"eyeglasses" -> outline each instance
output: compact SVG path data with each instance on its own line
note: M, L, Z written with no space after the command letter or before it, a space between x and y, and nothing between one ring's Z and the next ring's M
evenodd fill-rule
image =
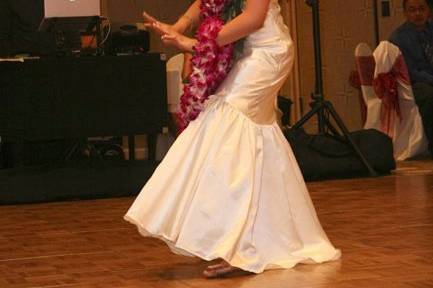
M428 11L428 7L424 6L419 6L421 7L409 7L406 9L407 13L414 14L418 13L416 12L423 13L424 13Z

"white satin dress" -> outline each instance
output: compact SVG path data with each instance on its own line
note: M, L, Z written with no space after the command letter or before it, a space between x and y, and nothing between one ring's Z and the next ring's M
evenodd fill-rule
M209 260L221 258L233 265L249 272L259 273L267 269L289 268L299 263L319 263L340 258L340 251L332 246L320 224L296 160L289 145L276 122L276 96L292 66L294 58L294 47L287 28L283 22L277 0L271 0L264 26L259 30L249 35L245 41L243 56L239 58L215 95L211 96L204 111L187 128L177 139L123 218L136 225L143 236L157 237L166 242L173 252Z

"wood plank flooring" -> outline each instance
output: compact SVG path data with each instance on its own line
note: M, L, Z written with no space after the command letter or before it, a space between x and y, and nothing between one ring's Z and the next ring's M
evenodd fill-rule
M343 257L340 261L318 265L299 265L292 269L268 271L263 274L208 280L202 278L201 271L206 263L198 259L173 255L161 241L139 237L134 227L121 219L134 199L125 198L11 206L0 206L0 288L44 287L97 288L127 288L139 287L162 288L236 287L249 288L305 287L318 288L433 287L433 160L419 160L400 163L398 168L392 175L383 177L328 181L307 183L323 226L332 242L343 251Z

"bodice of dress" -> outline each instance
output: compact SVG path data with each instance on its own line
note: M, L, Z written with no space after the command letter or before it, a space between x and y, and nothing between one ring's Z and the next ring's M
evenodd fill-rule
M291 41L289 30L285 24L282 17L280 13L281 9L278 3L278 0L271 0L269 6L266 18L263 27L249 35L246 39L246 46L257 46L268 45L276 42L287 41Z
M289 31L283 21L280 11L280 7L277 0L271 0L269 6L265 20L261 28L247 36L245 40L242 54L235 62L229 74L215 93L216 97L213 99L222 99L236 109L249 118L252 122L262 125L272 125L276 120L276 98L279 90L283 84L292 66L294 55L293 43L290 37Z

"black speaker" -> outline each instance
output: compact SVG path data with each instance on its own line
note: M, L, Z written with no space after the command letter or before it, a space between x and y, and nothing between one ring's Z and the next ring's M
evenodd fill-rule
M148 53L150 46L150 35L148 31L139 29L134 25L128 25L120 26L120 29L112 33L111 38L107 46L106 53L111 55L126 54L131 54Z

